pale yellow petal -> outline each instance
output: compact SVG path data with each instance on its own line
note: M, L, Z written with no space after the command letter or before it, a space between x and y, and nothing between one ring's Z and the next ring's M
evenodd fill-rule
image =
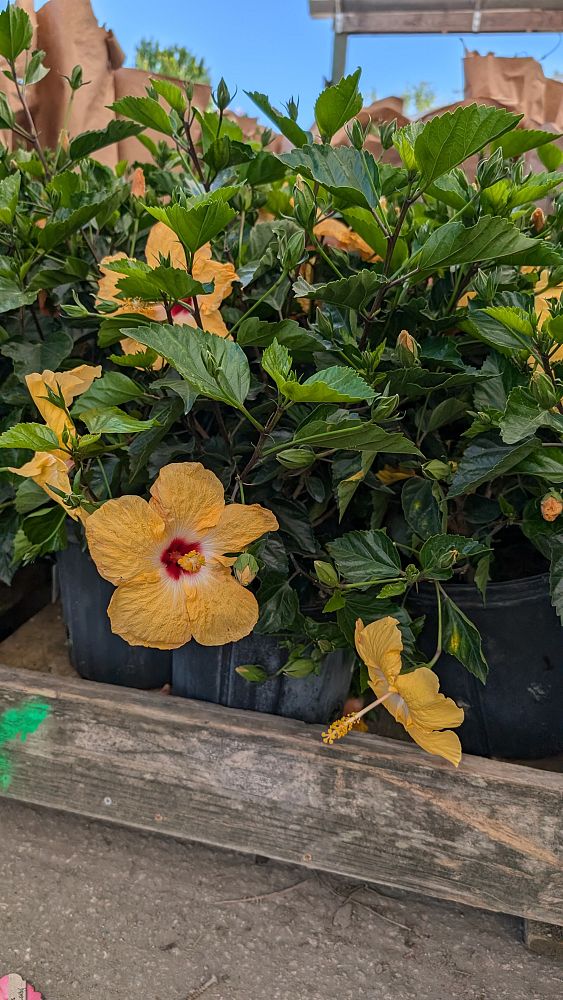
M218 523L224 507L224 490L220 481L214 473L206 469L199 463L186 462L170 464L162 468L157 479L151 488L151 497L150 506L164 519L170 534L188 537L190 541L197 541Z
M360 619L356 624L355 642L358 653L367 666L370 677L373 671L382 671L388 683L393 684L401 669L401 654L403 647L402 639L397 620L391 617L385 617L364 627Z
M157 222L150 230L147 241L145 251L146 260L150 267L155 268L160 264L160 258L169 259L172 267L183 270L187 268L186 256L182 245L173 231L162 222Z
M235 268L230 262L222 263L211 258L211 249L209 244L195 252L192 270L193 278L203 284L214 281L214 288L212 292L206 295L198 296L200 311L210 313L216 311L224 300L231 294L233 283L239 279Z
M127 337L120 340L120 345L124 354L133 355L140 353L144 353L147 349L144 345L132 338ZM158 371L162 369L166 363L163 357L157 357L153 364L151 366L151 370ZM136 370L143 370L140 366L136 366Z
M201 318L203 329L207 332L223 338L229 337L229 332L219 310L209 312L201 311Z
M74 369L64 372L53 372L47 369L41 373L33 373L26 376L26 385L35 404L45 422L55 433L62 444L63 429L74 430L74 424L63 409L48 400L48 389L57 394L62 394L65 403L68 408L75 397L87 390L95 379L101 376L102 370L101 366L81 365Z
M407 732L416 743L429 753L443 757L457 767L461 761L462 751L461 744L458 735L450 730L439 732L429 732L415 725L410 725L405 727Z
M413 723L427 729L443 729L460 726L464 719L464 711L451 699L446 697L439 692L439 680L435 672L428 668L422 667L409 673L400 675L395 682L397 690L408 706L411 719Z
M258 604L253 594L238 583L232 575L229 569L216 565L201 572L186 585L188 614L194 639L202 645L213 646L237 641L250 633L258 621L259 609Z
M130 581L118 587L111 599L108 610L112 631L120 636L131 645L147 646L159 649L172 649L177 648L190 640L191 632L186 602L186 592L182 581L167 580L158 570Z
M71 487L68 470L72 463L65 461L54 452L37 452L30 461L18 468L10 467L9 471L26 478L30 478L35 482L55 501L63 507L72 519L82 519L82 512L68 508L58 494L54 493L51 486L67 494L71 494Z
M276 518L273 513L258 504L248 505L234 503L224 507L218 523L209 533L206 537L206 545L219 554L238 552L267 532L277 530L279 526Z
M96 307L103 301L108 302L120 302L117 298L119 291L116 284L122 275L104 266L119 260L128 260L127 254L120 252L103 258L99 265L102 276L98 282L98 291L96 299Z
M158 513L143 498L136 496L123 496L106 502L88 518L86 533L89 550L100 574L112 583L117 584L158 569L165 542L165 525Z
M315 225L313 232L318 239L323 239L326 244L350 252L358 253L365 260L377 261L381 259L363 238L342 222L332 219L325 219Z

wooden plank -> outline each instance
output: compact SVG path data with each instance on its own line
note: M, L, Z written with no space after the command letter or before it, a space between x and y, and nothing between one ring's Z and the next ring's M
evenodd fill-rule
M536 954L563 962L563 927L524 919L524 943L528 949Z
M409 744L356 733L330 748L319 740L321 727L144 692L34 675L1 667L0 672L0 708L20 702L23 697L41 697L51 705L51 715L25 743L10 744L13 776L9 794L17 799L244 852L249 852L374 882L414 890L440 898L553 923L563 923L560 844L563 786L562 776L468 756L458 770Z
M473 33L473 11L454 10L444 11L428 9L420 11L407 11L385 10L378 12L340 14L337 21L338 32L348 34L372 34ZM510 32L563 32L563 10L543 10L536 8L525 10L516 9L502 10L482 10L479 25L478 33L506 33L508 24Z

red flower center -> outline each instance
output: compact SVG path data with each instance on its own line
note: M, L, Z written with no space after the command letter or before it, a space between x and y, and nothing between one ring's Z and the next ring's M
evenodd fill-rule
M177 581L183 574L197 572L205 560L201 554L201 546L199 542L188 541L178 537L173 539L165 550L161 553L161 563L164 565L169 576ZM193 556L197 558L190 560L183 557Z
M182 299L180 303L176 303L171 309L171 313L172 317L175 317L189 311L188 307L193 307L193 298L189 297L190 298Z

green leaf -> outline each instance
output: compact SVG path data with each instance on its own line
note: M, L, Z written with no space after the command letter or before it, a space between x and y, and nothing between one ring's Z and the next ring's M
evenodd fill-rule
M369 301L373 298L383 279L377 272L365 269L349 277L314 285L310 284L304 279L300 277L293 283L293 290L296 297L313 299L344 307L360 310Z
M145 127L153 128L157 131L169 136L174 135L174 128L166 111L157 101L149 97L140 97L128 96L120 99L110 105L111 109L125 118L131 119Z
M14 309L18 309L26 305L33 303L37 297L37 290L22 290L14 279L0 274L0 313L4 313Z
M0 435L0 448L20 448L27 449L37 452L58 449L60 445L56 434L46 425L35 423L18 423Z
M175 204L164 207L146 206L146 210L155 218L169 226L178 237L181 243L192 253L199 249L221 232L237 214L227 203L227 199L237 190L232 188L223 188L194 200L185 207Z
M141 343L153 349L174 367L194 391L209 398L224 402L238 409L242 407L250 387L250 371L248 361L244 352L236 343L196 329L190 329L188 337L185 328L163 324L143 327L136 327L131 331L122 331L123 336L132 336Z
M500 422L500 428L503 441L507 444L514 444L534 434L539 427L547 427L559 433L563 440L563 415L542 408L527 389L521 386L512 389L509 395L504 413Z
M498 440L483 436L467 448L458 466L452 481L448 496L455 497L474 491L482 483L489 482L519 466L523 460L535 450L537 444L533 441L523 442L516 446L499 444Z
M554 142L549 142L539 147L537 154L543 165L550 171L554 171L558 169L563 161L563 152Z
M467 670L483 683L487 681L488 665L482 650L481 637L475 626L449 597L443 595L442 599L443 615L443 650L456 658Z
M551 556L550 575L550 581L551 601L563 625L563 538L560 537L553 541Z
M416 367L404 369L395 369L387 372L388 378L389 391L404 398L412 399L422 396L427 396L429 392L439 389L448 392L483 381L490 377L486 372L482 373L471 369L463 372L436 372Z
M361 582L383 580L390 578L397 578L402 575L400 557L395 545L383 530L371 530L369 531L353 531L327 544L326 548L336 565L342 577L351 582Z
M365 400L372 401L375 396L374 390L352 368L341 366L333 366L312 375L302 383L295 381L286 381L280 390L289 398L297 402L342 403L360 402Z
M242 347L267 347L275 340L289 350L294 357L301 355L308 357L315 351L322 350L325 345L322 339L315 333L302 327L294 320L282 320L278 322L267 322L254 317L250 317L240 324L236 335L237 343Z
M523 456L520 462L514 467L514 471L519 474L532 476L545 480L547 486L563 484L563 447L543 447L536 439L535 444L529 452Z
M505 158L511 158L518 157L529 150L536 149L561 137L556 133L540 130L525 129L519 128L507 133L493 143L493 149L501 147Z
M414 146L416 162L421 173L424 187L428 187L434 180L460 164L506 132L514 128L521 119L523 115L515 115L503 109L474 104L469 106L457 108L454 112L447 112L428 121L416 139Z
M263 368L271 377L281 391L291 371L292 363L292 359L286 347L282 346L275 338L271 345L264 350L261 363Z
M24 84L27 86L37 83L45 77L51 70L43 64L43 60L46 54L43 50L36 50L33 53L26 66L23 78Z
M258 92L248 92L244 91L263 113L267 117L273 122L282 134L292 142L294 146L301 146L309 142L311 138L310 134L302 129L292 118L283 115L272 106L267 96Z
M208 283L204 285L194 279L184 270L164 265L159 265L153 268L143 262L123 259L106 263L105 268L123 275L117 282L118 289L127 298L135 299L139 298L146 301L158 301L165 296L174 302L194 296L206 294L213 290L213 283Z
M108 372L99 379L95 379L91 386L75 401L72 413L78 416L85 411L115 406L140 398L144 395L144 389L125 374L113 372Z
M124 367L128 367L142 369L151 369L158 358L157 352L149 349L144 351L140 350L134 354L128 354L118 355L112 354L108 356L110 361L119 366ZM128 333L131 335L131 331Z
M292 443L299 446L308 445L315 447L351 449L361 451L371 451L388 453L421 455L415 445L399 432L386 432L378 424L351 418L337 423L327 420L313 420L301 427L296 433Z
M80 229L90 221L107 206L111 199L107 197L99 197L98 199L94 198L86 204L72 211L65 210L61 213L62 217L47 223L44 228L38 230L37 243L42 250L50 251Z
M126 413L115 406L87 410L80 412L80 419L87 427L91 434L106 433L136 433L147 430L155 426L156 421L152 419L148 420L140 420Z
M411 530L420 538L427 539L440 533L442 526L442 519L439 507L433 495L432 482L414 477L405 481L401 493L401 500L404 516Z
M354 206L342 210L341 214L348 225L374 250L375 254L384 259L387 251L387 241L375 219L372 212L360 207ZM390 271L393 272L398 269L408 256L408 247L406 241L399 237L395 244L390 264Z
M420 562L426 577L437 580L448 579L452 574L452 568L466 559L489 552L489 546L474 539L465 536L450 534L443 534L439 528L439 533L427 539L424 543L419 554Z
M513 357L515 351L530 350L532 346L530 338L533 330L527 313L518 307L498 306L500 307L489 307L483 310L471 310L468 315L460 324L461 328L479 339L505 356Z
M324 141L330 141L335 134L340 129L362 109L363 103L362 95L358 92L358 84L362 69L358 68L354 73L341 79L338 83L325 89L316 100L315 107L315 118L320 134Z
M34 510L44 506L49 502L49 496L40 486L31 479L22 479L16 490L16 494L14 502L15 511L20 514L27 514Z
M39 343L30 343L9 341L0 347L1 354L12 359L15 374L22 381L27 374L46 370L57 371L62 363L70 354L74 346L74 341L71 335L65 330L61 328L48 333L43 341Z
M514 188L511 193L508 202L508 207L512 208L542 199L554 189L563 183L563 172L554 172L552 173L533 174L522 184Z
M61 551L66 547L67 541L65 523L67 516L66 510L60 506L52 507L53 506L33 512L25 517L22 524L24 534L33 547L27 552L27 561L50 552Z
M361 464L358 471L339 482L337 486L337 498L339 513L339 520L342 520L345 513L358 488L364 480L372 465L378 452L374 451L366 451L361 454Z
M87 131L79 134L71 140L68 153L70 162L75 162L103 148L120 142L127 138L138 135L143 130L143 126L133 122L115 119L111 121L104 129Z
M361 152L350 146L334 147L327 145L314 144L305 146L287 153L279 155L279 159L294 171L300 173L317 182L346 205L355 205L369 209L373 209L379 206L380 187L379 170L376 161L369 152Z
M553 248L546 250L543 242L524 235L515 225L500 217L482 216L474 226L467 228L459 221L449 222L435 230L421 248L408 263L408 267L416 266L421 274L428 275L438 269L455 265L493 260L499 263L535 263L536 258L547 259L560 260L559 252Z
M14 61L23 51L31 46L33 35L33 28L28 14L21 8L11 3L0 13L0 55L9 61Z
M397 130L393 138L393 144L408 171L415 171L417 168L417 164L414 151L416 140L425 128L424 122L413 122Z
M254 631L259 634L266 634L279 633L290 629L299 610L299 601L296 593L287 581L287 578L276 572L268 572L263 577L257 596L260 612L259 619Z
M0 222L6 225L11 225L15 215L19 195L21 180L21 175L18 171L0 181Z
M187 108L187 101L186 96L182 89L170 80L162 78L151 78L151 86L177 113L183 121Z

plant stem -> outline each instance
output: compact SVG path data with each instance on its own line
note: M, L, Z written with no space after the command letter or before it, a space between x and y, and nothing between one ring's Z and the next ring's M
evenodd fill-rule
M278 277L275 283L263 293L263 294L235 323L229 332L232 336L233 333L243 321L255 311L259 306L282 282L286 277L286 272L282 272Z
M103 464L99 456L97 459L97 463L100 470L101 474L106 490L108 499L112 498L112 493Z
M332 260L329 257L314 234L310 233L312 241L317 251L330 268L332 269L339 279L343 279L345 277Z
M198 177L206 192L209 190L209 185L205 178L201 165L193 140L191 133L191 125L193 122L193 115L191 115L191 107L190 110L190 116L184 122L186 137L188 142L189 152Z
M438 583L434 583L438 608L438 626L437 645L435 653L431 660L428 663L428 667L431 668L437 663L442 653L443 631L442 603L441 598L441 589Z
M25 88L20 86L14 61L10 60L9 63L11 72L18 96L26 118L32 143L42 164L47 179L50 179L50 171L45 156L41 147L35 125L25 94Z

